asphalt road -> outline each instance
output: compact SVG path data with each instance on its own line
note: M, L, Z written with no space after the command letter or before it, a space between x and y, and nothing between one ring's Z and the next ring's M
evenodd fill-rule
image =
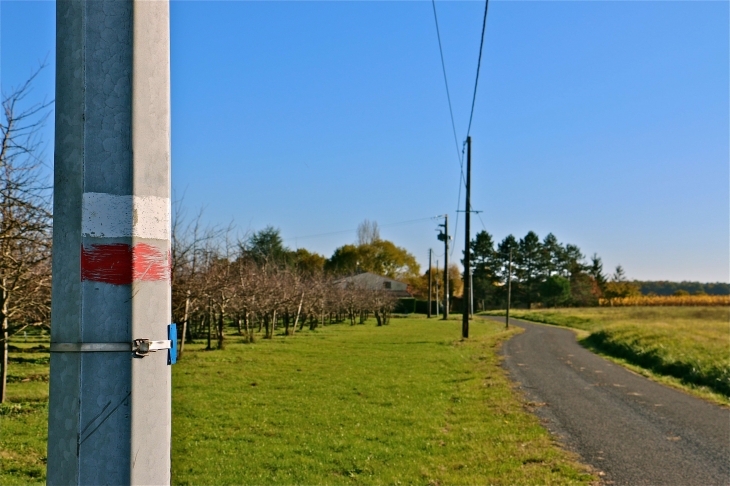
M730 411L651 381L595 355L578 344L574 333L569 330L511 319L510 323L523 327L527 331L505 342L502 349L504 364L513 379L524 391L544 425L569 449L579 454L585 462L598 470L606 483L637 485L730 485Z

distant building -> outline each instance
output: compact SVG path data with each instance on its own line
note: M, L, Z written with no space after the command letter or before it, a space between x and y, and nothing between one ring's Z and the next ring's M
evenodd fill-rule
M379 289L388 291L392 295L398 298L409 298L413 297L409 291L408 284L392 279L367 272L339 279L334 282L334 285L344 288L349 284L362 288L373 290Z

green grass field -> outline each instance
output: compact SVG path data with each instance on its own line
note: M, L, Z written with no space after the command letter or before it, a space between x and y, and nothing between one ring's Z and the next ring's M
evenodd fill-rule
M722 404L730 404L730 307L599 307L531 310L515 310L510 313L516 318L568 327L583 331L581 342L588 347L645 370L653 377L672 385L679 385L700 395ZM503 314L503 312L489 312L488 314Z
M49 354L45 352L11 352L9 358L7 393L8 399L6 403L0 405L0 484L6 485L25 484L40 482L45 478L45 466L47 431L47 412L49 365ZM38 346L48 346L50 339L47 335L31 335L27 339L22 338L11 341L11 345L23 349L28 349Z
M472 324L472 340L459 342L460 322L419 319L393 319L388 327L336 325L245 345L233 335L224 351L203 351L201 345L186 346L186 356L173 367L173 484L588 484L595 479L569 454L555 444L512 387L498 361L496 348L507 335L500 325L478 320ZM44 479L47 401L47 353L13 353L11 402L2 408L0 447L3 462L0 484L21 484ZM19 381L33 375L33 381Z

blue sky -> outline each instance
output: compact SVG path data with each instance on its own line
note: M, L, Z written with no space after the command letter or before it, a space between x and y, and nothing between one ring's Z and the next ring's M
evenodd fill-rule
M532 229L542 237L552 231L561 241L577 244L585 254L599 253L608 270L621 263L631 279L729 281L729 11L727 2L491 2L473 127L473 207L484 212L472 221L473 232L485 228L499 240L511 233L519 237ZM366 217L383 225L382 236L406 247L425 265L429 247L442 254L430 216L448 212L454 228L459 190L459 163L453 138L430 2L212 2L172 1L171 6L172 65L173 187L192 213L204 205L207 220L224 225L233 220L241 233L271 224L280 228L287 244L330 255L337 246L354 241L356 225ZM37 62L48 56L50 67L37 82L34 95L53 97L54 2L0 1L0 79L5 89L22 81ZM474 81L483 9L482 2L436 2L459 140L465 136ZM464 241L462 215L459 219L454 258L460 254ZM52 126L47 127L47 160L52 163ZM353 229L328 236L303 237ZM386 225L424 219L412 224Z

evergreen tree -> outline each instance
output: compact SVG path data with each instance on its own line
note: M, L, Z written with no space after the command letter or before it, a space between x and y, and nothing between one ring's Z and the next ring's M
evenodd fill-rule
M512 289L513 301L518 302L517 296L520 294L520 283L515 271L516 266L514 262L518 259L519 253L519 244L516 238L511 234L506 237L498 244L496 253L495 272L501 285L497 291L498 298L500 306L505 304L507 299L507 283L509 272L509 268L510 250L512 255L512 280L513 278Z
M546 278L559 273L561 266L561 261L564 256L565 250L553 233L549 233L544 239L542 243L542 249L541 270Z
M490 305L498 304L499 300L497 287L496 285L499 281L497 271L499 264L492 237L487 231L482 231L476 234L475 239L470 242L470 246L472 255L472 278L474 287L473 292L476 303L483 299L485 304Z
M251 235L246 244L245 250L248 256L258 263L262 263L266 262L276 264L282 264L287 263L287 258L290 250L284 246L279 229L272 226L267 227Z
M501 282L506 283L508 272L508 268L510 251L512 252L513 270L513 279L515 276L515 262L518 258L519 254L519 244L516 238L510 234L501 241L497 247L495 271Z
M543 280L543 276L541 272L541 263L543 250L538 235L531 230L526 236L519 241L519 252L515 260L516 264L517 275L521 283L520 295L521 299L528 307L534 303L539 302L539 287Z
M555 307L567 304L571 298L571 285L569 280L564 277L558 275L554 275L549 277L540 284L540 292L543 303L549 307Z
M604 291L606 282L607 280L605 275L603 272L603 264L601 259L595 252L591 258L591 262L588 269L588 273L595 281L602 293Z
M563 276L568 277L584 272L586 268L584 264L583 265L584 256L576 245L566 244L562 257L561 265Z

